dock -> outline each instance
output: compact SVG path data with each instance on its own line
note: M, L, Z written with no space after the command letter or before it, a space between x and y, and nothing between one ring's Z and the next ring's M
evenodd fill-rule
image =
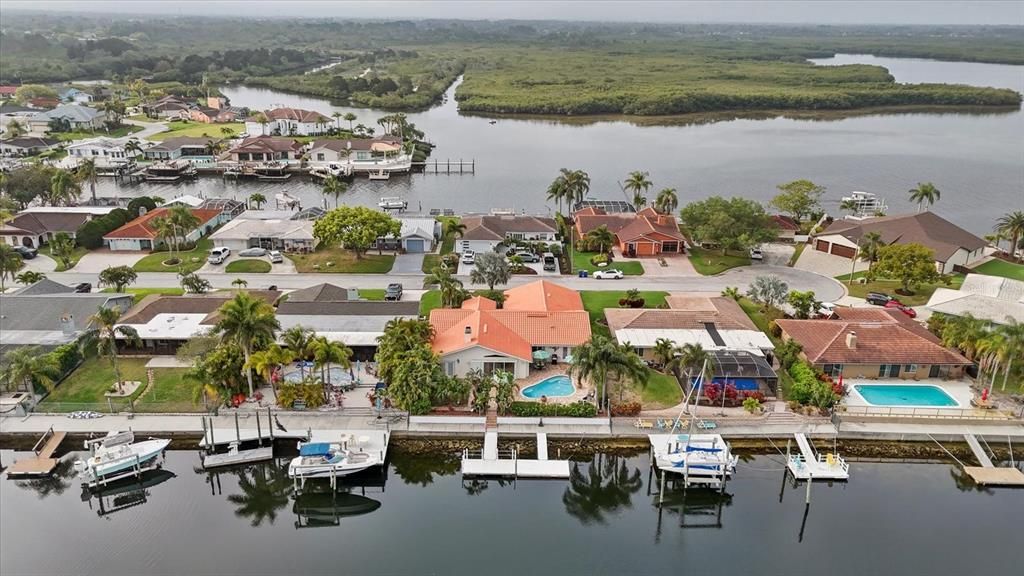
M801 454L789 454L789 447L787 443L787 468L795 479L811 481L816 480L849 480L849 465L842 457L835 453L820 454L816 453L810 444L805 434L801 433L793 433Z
M234 443L240 444L248 442L257 442L261 443L265 440L288 439L309 441L309 430L285 431L276 428L271 411L268 407L265 419L261 420L260 411L254 412L256 428L241 428L238 412L234 416L234 427L228 428L214 428L212 418L201 417L203 437L199 442L199 447L211 451L219 447L227 447Z
M461 467L463 476L531 478L544 478L567 479L570 475L569 460L549 460L548 455L547 436L544 432L537 433L537 459L523 459L518 457L518 451L514 449L506 451L507 458L500 458L497 432L489 431L485 433L484 447L478 459L468 449L463 452Z
M978 485L997 486L1024 486L1024 472L1014 467L996 467L976 436L972 433L964 433L964 439L981 466L963 466L964 470Z
M204 457L202 461L204 469L223 467L266 461L273 459L273 447L262 447L245 450L237 449L237 442L225 453L219 453L209 454Z
M9 478L46 476L51 474L60 460L51 458L67 435L65 431L55 432L51 426L37 442L33 448L34 456L16 461L9 468L7 472Z

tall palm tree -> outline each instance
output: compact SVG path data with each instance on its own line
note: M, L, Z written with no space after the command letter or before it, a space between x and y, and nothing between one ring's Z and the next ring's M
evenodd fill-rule
M337 209L340 197L348 190L348 184L332 175L328 175L324 180L322 184L322 190L325 200L325 206L327 196L334 196L335 202L335 207Z
M126 153L131 157L136 157L142 153L143 151L142 147L138 140L134 139L131 139L125 143L124 148Z
M5 243L0 242L0 292L4 291L6 279L9 277L14 280L16 273L23 267L24 263L22 257L15 251L13 247Z
M638 210L647 205L647 200L645 194L651 188L653 184L649 177L649 173L644 171L634 171L629 173L623 185L623 190L632 192L633 196L632 201L634 205Z
M251 204L255 205L256 209L260 210L267 201L267 198L261 193L257 192L250 194L248 199Z
M1006 316L1007 323L998 327L995 332L1001 338L1002 342L1001 352L1003 356L1005 364L1002 385L1004 391L1015 360L1020 361L1024 358L1024 322L1021 322L1010 316Z
M1010 252L1011 258L1020 259L1016 257L1019 244L1022 237L1024 237L1024 211L1017 210L1013 212L1008 213L997 220L996 230L1005 237L1009 237L1011 241Z
M293 354L295 360L305 360L308 356L309 345L313 335L313 331L300 325L296 325L284 331L282 335L282 340L285 345ZM300 374L302 379L305 379L304 364L300 362Z
M273 307L265 301L250 295L246 292L240 292L219 308L220 318L213 329L225 341L235 342L242 350L245 360L244 374L247 380L250 398L254 392L251 365L251 356L254 348L265 346L274 341L274 335L280 328L280 324L275 315Z
M169 217L164 216L160 216L152 220L152 225L158 238L163 238L168 247L169 252L171 259L175 258L175 251L177 236L177 227Z
M989 323L968 313L949 322L942 333L942 342L944 346L959 348L970 360L975 360L978 353L978 345L989 333Z
M677 350L675 343L671 340L666 338L658 338L652 350L653 355L661 365L667 367L675 357Z
M353 131L353 123L358 117L353 113L349 112L344 114L343 118L349 123L350 127L350 133L354 132Z
M577 378L581 381L586 378L603 390L603 406L608 407L608 376L613 375L620 379L630 380L645 386L647 378L647 368L629 345L619 345L601 334L594 334L590 341L574 349L573 354L574 360L569 369L569 375Z
M267 349L253 352L250 360L250 364L247 368L254 370L263 377L266 382L271 383L274 387L273 373L276 369L294 361L296 354L290 349L285 349L275 343L270 345Z
M848 198L841 201L839 208L842 211L848 212L851 214L857 213L857 204L852 198Z
M60 376L60 368L59 364L53 355L45 354L39 346L27 346L12 349L5 353L3 357L4 368L0 376L2 382L8 390L15 391L19 385L24 385L28 391L33 391L33 382L40 384L49 391L53 390L55 382Z
M683 369L686 375L685 382L686 390L692 386L692 381L705 365L705 362L709 362L709 370L713 371L710 367L711 355L698 343L689 343L677 348L675 357L669 365L678 376L678 369Z
M97 203L96 190L96 184L98 179L98 175L95 161L91 158L87 158L79 164L76 172L76 176L79 182L84 183L88 183L90 188L93 206Z
M869 262L868 273L870 277L874 264L879 258L880 251L886 244L879 232L872 231L864 234L861 238L859 243L860 253L860 259Z
M77 200L81 193L81 189L75 178L68 171L58 169L51 178L51 185L49 199L51 205L56 206L62 203L65 205L70 205Z
M454 308L460 305L463 300L462 295L464 294L463 283L453 275L451 270L446 266L439 264L432 269L430 274L424 278L424 284L433 284L437 285L441 296L441 306L447 308Z
M658 194L655 201L655 208L660 212L664 214L669 214L675 211L678 206L678 197L675 188L663 188Z
M604 253L609 252L615 240L615 235L604 225L602 225L586 233L585 238L592 246L596 245L599 252Z
M109 358L115 377L115 383L119 392L123 392L123 382L117 361L118 353L117 341L118 337L130 344L137 344L141 341L137 332L134 328L124 325L117 325L123 312L117 308L100 307L89 319L89 324L94 328L87 333L83 339L85 348L94 347L98 354Z
M935 204L941 198L941 192L929 181L924 183L918 183L917 187L913 188L908 191L910 201L918 204L918 212L920 212L923 205L926 201L929 207Z
M177 231L175 235L175 242L178 247L180 253L180 242L193 230L200 224L200 220L187 205L177 204L169 208L167 217Z
M266 135L266 126L270 123L269 119L264 112L260 111L253 115L253 121L260 124L261 128L261 135Z
M558 176L548 188L548 198L559 202L559 214L561 214L562 201L571 207L583 200L589 192L591 180L588 174L581 170L570 170L562 167ZM568 226L568 234L571 253L575 234L571 226ZM570 257L566 259L569 267L568 273L572 274L572 258L570 253Z
M321 374L326 374L326 378L322 378L324 397L328 397L327 393L331 386L331 379L330 364L337 364L346 369L351 367L352 350L342 342L332 341L324 336L316 336L311 342L309 348L315 363L320 366Z
M448 218L443 221L442 233L444 238L451 238L453 237L462 238L467 228L466 225L459 220L452 218Z
M339 111L334 111L331 115L335 120L336 127L339 131L340 129L340 118L342 117L342 113L338 112Z

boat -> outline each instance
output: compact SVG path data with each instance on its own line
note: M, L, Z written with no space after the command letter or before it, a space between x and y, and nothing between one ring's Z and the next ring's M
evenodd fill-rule
M308 442L299 444L299 455L290 461L288 471L289 477L294 479L303 478L331 478L345 476L359 472L382 463L377 455L350 449L347 442Z
M368 172L368 176L370 180L389 180L390 176L390 172L386 171L382 169L377 170Z
M132 431L121 432L111 431L106 437L85 441L85 447L90 450L90 456L84 460L77 460L73 466L87 485L92 486L128 476L139 474L141 470L150 466L161 456L170 443L169 439L152 438L141 442L136 442Z
M149 182L175 182L184 179L188 179L195 178L198 174L198 170L189 162L181 160L166 161L154 163L144 169L142 175L143 180Z
M275 194L275 202L278 209L286 209L290 210L297 209L301 209L301 201L285 191Z
M873 217L879 214L884 214L887 209L885 201L876 194L868 192L858 191L853 191L850 195L841 198L842 204L851 203L853 212L851 218L866 218Z
M404 210L408 208L408 201L398 197L382 197L378 203L378 207L379 207L385 210Z
M252 169L257 179L262 180L283 181L289 179L292 175L288 170L288 166L286 163L275 161L259 164Z
M345 177L351 175L351 169L350 165L340 163L332 162L325 165L314 166L309 172L310 176L323 179L329 176L338 177Z

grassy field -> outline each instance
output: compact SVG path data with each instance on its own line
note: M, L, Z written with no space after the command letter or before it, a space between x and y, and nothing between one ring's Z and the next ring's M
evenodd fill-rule
M265 273L270 272L272 265L267 261L259 259L240 259L229 262L225 268L225 272L230 273Z
M698 273L704 275L715 275L735 267L751 265L749 256L745 254L729 253L722 255L720 250L708 250L697 247L693 247L688 250L688 257L691 262Z
M109 130L101 129L93 131L76 131L53 133L48 135L62 141L68 141L92 138L101 136L111 138L121 138L142 130L142 127L130 124L125 124L113 130Z
M992 260L972 269L974 273L1007 278L1024 281L1024 265L1020 264L1015 264L1001 260Z
M590 317L592 332L598 334L609 335L609 331L606 325L597 321L604 321L604 308L618 308L620 299L625 296L625 290L620 291L581 291L580 293L584 306ZM657 291L641 291L639 296L645 300L645 308L656 308L664 305L667 292Z
M160 141L174 137L207 137L213 139L221 139L227 137L221 131L224 127L233 131L233 135L237 136L245 131L245 124L240 122L207 124L196 122L173 121L168 124L168 130L156 134L150 137L149 140Z
M642 263L637 260L616 260L607 266L602 268L591 264L590 259L598 254L595 252L580 252L573 249L573 272L577 272L580 270L585 270L592 273L597 270L606 269L616 269L620 270L626 275L638 276L644 274L644 269Z
M70 411L90 409L98 411L106 411L107 401L104 395L114 384L115 377L109 359L96 357L87 360L61 383L46 399L41 405L40 411ZM118 363L122 378L127 381L139 381L143 383L133 396L131 400L143 403L147 402L166 401L173 398L184 398L191 401L191 385L182 380L184 369L158 369L154 371L155 380L153 390L145 391L148 380L145 365L149 359L143 358L119 358ZM114 399L115 406L124 403L126 399ZM186 398L183 388L188 390Z
M362 289L362 288L358 290L360 298L365 300L378 301L383 301L385 296L385 289Z
M290 254L289 257L294 263L298 272L303 273L321 272L330 273L377 274L384 274L390 271L394 262L394 255L380 255L369 253L364 254L362 259L357 259L352 251L336 247L328 248L321 247L311 254Z
M936 288L943 287L954 289L958 289L963 282L964 276L959 274L951 276L949 285L942 282L919 285L911 295L904 295L895 293L901 286L900 281L880 279L862 284L858 283L856 279L863 276L865 272L858 272L853 275L854 279L853 284L848 283L849 275L845 275L835 278L845 285L850 295L855 297L864 298L868 292L879 292L895 296L904 304L910 306L919 306L927 303Z
M429 316L430 311L436 308L441 308L441 293L437 290L429 290L423 294L420 300L420 307L419 312L421 316Z
M48 244L41 249L40 253L50 257L56 262L55 272L60 272L68 270L74 267L83 256L88 253L89 250L81 246L75 246L75 247L71 255L71 267L65 268L60 260L53 256L50 245Z
M152 294L171 295L184 295L184 290L180 288L125 288L125 293L133 295L135 305L147 296ZM105 288L100 292L109 293L114 293L114 288Z
M210 250L213 245L209 238L202 238L196 244L194 249L190 251L182 251L180 255L181 263L173 266L166 266L162 263L170 257L170 253L166 251L155 252L148 255L136 263L133 267L137 272L193 272L203 266Z

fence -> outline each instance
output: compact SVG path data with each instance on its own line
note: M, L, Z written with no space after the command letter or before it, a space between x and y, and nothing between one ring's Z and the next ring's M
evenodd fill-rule
M1012 416L996 410L987 410L964 408L923 408L889 407L848 406L835 413L840 418L845 418L851 416L880 417L938 419L983 420L1011 420Z

